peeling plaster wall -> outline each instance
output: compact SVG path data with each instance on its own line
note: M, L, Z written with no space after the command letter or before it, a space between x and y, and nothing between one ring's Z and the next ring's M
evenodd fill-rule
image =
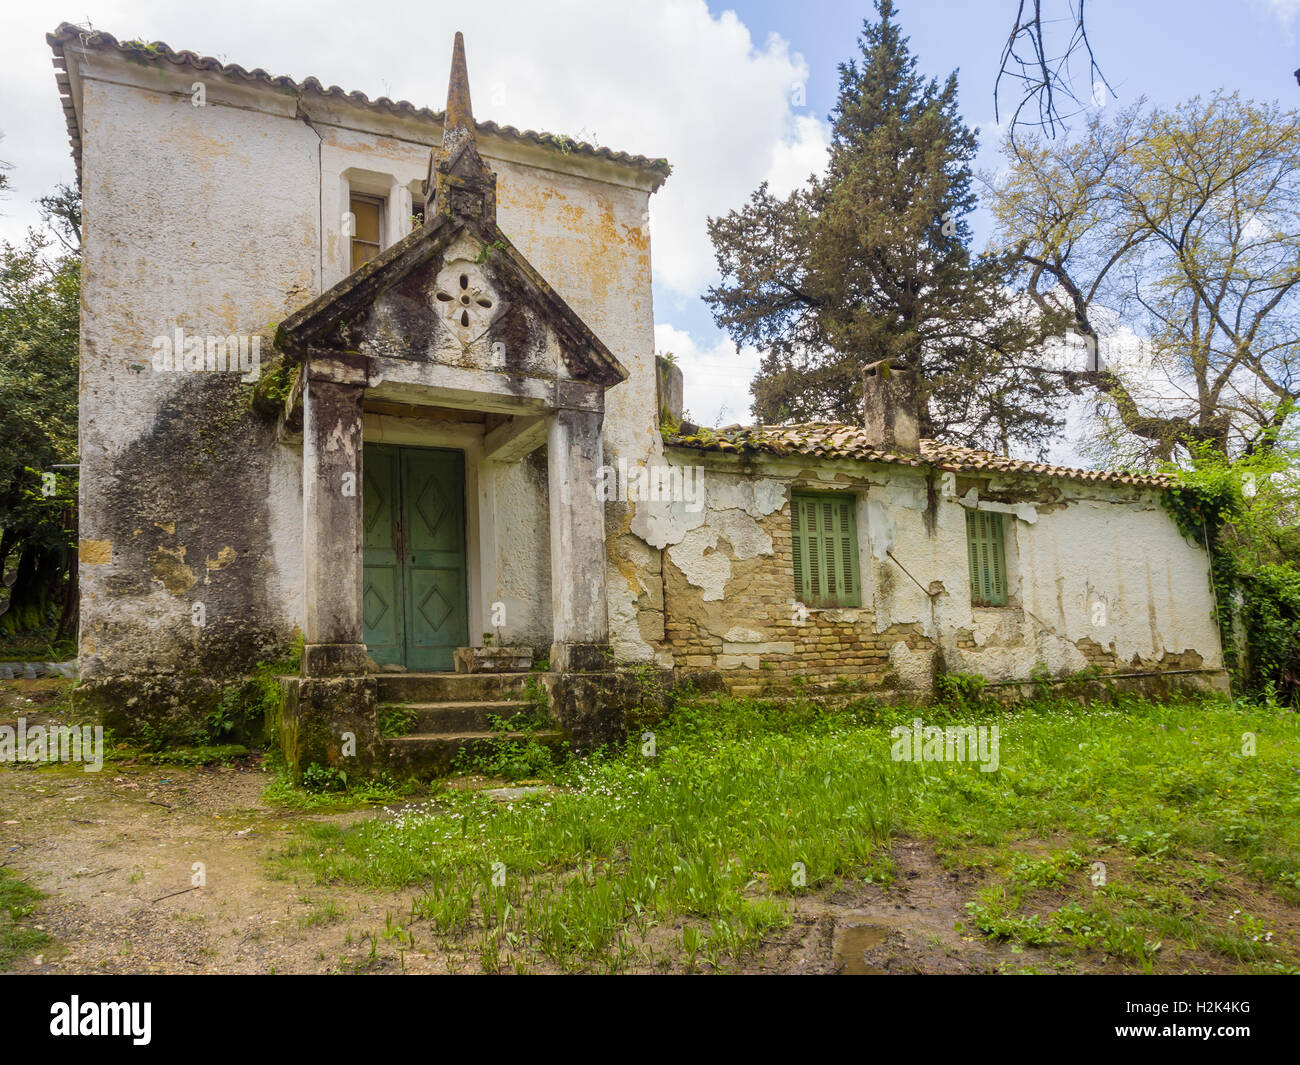
M694 514L680 504L644 504L633 529L649 544L663 548L667 646L679 667L724 670L734 691L780 688L799 674L821 682L845 678L868 687L925 690L939 667L1005 681L1026 679L1040 665L1061 676L1094 665L1111 672L1222 668L1205 553L1182 537L1152 490L998 477L958 478L946 496L942 477L907 468L789 459L730 460L672 448L669 460L684 465L702 463L706 506ZM850 492L856 501L861 608L801 610L795 601L789 499L791 489ZM1004 517L1010 595L1006 608L971 607L965 513L970 506L999 510Z
M154 372L154 340L182 328L187 336L261 335L263 365L272 357L268 326L317 291L315 198L297 191L316 187L316 137L291 119L292 101L280 102L280 113L190 106L189 95L169 96L157 76L122 61L106 61L83 73L84 254L80 390L81 538L97 546L82 555L81 675L196 671L219 675L272 653L289 639L301 609L302 542L299 456L274 444L274 429L248 410L249 387L231 372Z
M86 678L147 672L236 672L284 647L303 618L301 449L275 440L274 427L248 410L248 388L229 373L157 373L151 367L153 338L182 326L189 335L261 334L263 368L272 360L272 326L345 275L349 248L340 228L349 190L389 196L386 243L407 233L410 196L425 176L429 147L442 137L436 122L413 116L381 116L338 100L302 99L262 86L208 81L206 107L191 106L192 71L177 71L92 52L79 61L85 209L81 399L82 670ZM619 165L483 137L479 150L498 175L498 219L502 229L629 370L633 378L608 393L605 445L608 455L649 456L659 445L654 422L653 316L647 219L650 177ZM481 478L496 537L485 546L495 560L496 584L484 581L470 615L487 615L492 601L506 601L511 637L543 648L550 640L549 530L544 450ZM609 586L616 647L640 657L663 631L658 555L619 531L631 512L612 503ZM194 602L205 604L206 625L191 625ZM660 610L658 626L640 618L642 604Z
M654 332L647 194L641 189L608 185L581 177L540 181L510 163L493 163L498 172L498 213L501 226L629 371L629 379L607 392L603 445L607 465L662 463L662 439L658 431L654 359ZM606 505L607 597L611 643L618 661L651 659L664 638L659 552L646 552L644 543L628 532L637 505L612 500Z

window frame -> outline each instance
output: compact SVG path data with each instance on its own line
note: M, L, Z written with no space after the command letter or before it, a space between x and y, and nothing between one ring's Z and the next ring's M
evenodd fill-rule
M384 239L387 208L387 198L380 195L349 190L348 209L353 218L353 232L350 236L348 249L350 270L354 272L365 264L356 262L356 248L358 244L374 248L374 253L366 262L370 261L382 254L385 247ZM358 201L374 205L377 209L377 227L378 241L361 239L357 234L355 205Z
M967 508L965 512L969 586L972 608L996 609L1010 606L1010 582L1007 563L1007 515L997 511Z
M860 609L863 605L856 492L821 492L792 489L790 502L791 550L794 590L797 601L813 609ZM827 539L834 540L834 557L830 565L826 564ZM828 536L825 530L826 506L830 504L832 528ZM809 508L813 511L816 526L810 531L807 520ZM838 586L829 591L831 580Z

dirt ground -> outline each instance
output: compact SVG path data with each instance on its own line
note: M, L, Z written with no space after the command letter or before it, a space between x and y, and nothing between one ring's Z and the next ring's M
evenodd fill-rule
M21 960L14 973L199 973L444 972L461 968L415 927L415 947L402 950L381 937L388 917L405 925L413 891L371 892L280 879L266 857L306 819L344 821L375 815L371 811L328 815L272 810L260 798L270 776L258 767L121 767L96 774L3 767L0 771L0 862L49 896L39 906L35 923L55 938L42 954ZM888 896L880 888L798 900L794 923L742 970L806 973L980 972L1023 961L1008 950L967 940L953 930L970 887L941 869L922 845L900 840L894 849L900 882ZM193 863L203 862L205 886L192 888ZM378 940L373 957L368 933Z
M476 948L438 941L423 922L409 923L411 899L419 890L363 891L340 885L317 886L305 873L287 877L270 857L294 837L305 821L349 822L383 812L306 813L270 806L262 795L272 776L255 758L239 766L179 767L119 763L89 774L77 766L37 767L0 764L0 864L45 893L32 920L54 939L39 954L18 960L14 973L433 973L481 971ZM754 973L873 974L1120 970L1101 959L1056 963L1046 952L989 942L954 929L983 881L979 869L946 870L928 843L898 838L892 848L897 877L888 892L878 884L864 883L795 899L792 923L735 969ZM0 706L0 723L13 724L21 711L31 725L44 719L37 696ZM680 927L652 931L655 958L670 955ZM408 925L414 943L383 932ZM203 885L194 886L195 863L201 863Z
M254 761L239 767L177 767L111 764L98 774L75 767L37 768L0 765L0 863L46 894L33 920L54 939L40 954L18 961L14 973L272 973L476 971L478 964L447 953L416 922L414 948L382 937L388 920L406 925L413 891L382 892L284 879L268 857L307 820L347 822L380 812L304 813L269 807L261 795L272 776ZM899 840L894 850L900 881L889 895L879 888L799 900L793 924L741 969L756 972L961 972L997 970L999 960L1014 961L1011 951L971 942L953 931L970 887L942 870L922 844ZM195 862L202 863L203 887L192 886ZM663 929L665 945L677 931ZM29 727L42 718L28 713Z

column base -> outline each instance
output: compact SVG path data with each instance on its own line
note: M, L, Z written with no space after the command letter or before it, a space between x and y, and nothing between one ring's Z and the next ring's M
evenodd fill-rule
M604 672L612 669L614 664L612 650L608 643L583 643L557 642L551 644L550 655L550 667L552 672L563 673L589 673Z
M375 665L369 656L365 645L361 643L317 644L304 646L302 654L302 675L307 676L329 676L367 673L375 670Z
M303 771L313 764L328 765L343 769L350 778L362 778L382 766L383 740L377 726L378 679L375 675L353 676L281 678L281 697L276 720L271 723L295 782L300 782Z
M584 751L625 741L627 733L626 709L633 692L631 677L613 670L601 672L567 673L553 672L546 675L551 717L566 731L575 750Z

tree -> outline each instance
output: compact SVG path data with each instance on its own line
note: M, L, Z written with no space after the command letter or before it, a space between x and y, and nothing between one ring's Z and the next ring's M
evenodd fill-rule
M31 232L22 247L0 242L0 411L4 411L4 432L0 436L0 580L9 586L7 609L0 616L0 631L11 634L43 629L57 620L60 638L70 633L75 619L75 468L57 468L76 463L80 264L77 254L48 257L49 238ZM54 198L63 212L79 211L75 192L63 189Z
M82 217L81 198L78 189L60 183L52 194L38 198L37 202L46 227L58 239L66 254L80 257L81 252L81 235Z
M1105 335L1129 328L1142 342L1143 358L1136 372L1104 358L1062 377L1076 393L1099 395L1130 460L1145 464L1186 455L1193 444L1208 443L1221 452L1241 453L1268 446L1300 395L1300 114L1218 93L1205 101L1198 97L1171 110L1148 109L1142 101L1108 119L1094 113L1077 139L1052 144L1041 138L1004 143L1005 177L996 184L993 206L1003 243L1020 247L1029 296L1045 309L1065 311L1091 351L1103 356Z
M943 84L923 81L896 22L892 0L878 0L879 22L864 24L860 59L842 63L827 172L783 199L762 184L744 207L708 222L722 281L704 296L718 322L738 344L754 344L765 352L753 389L755 415L763 420L861 421L862 369L883 358L916 380L922 434L1004 450L1014 441L1042 448L1060 424L1051 411L1059 380L1041 369L1035 352L1056 320L1018 304L1007 285L1013 266L1010 256L971 257L966 217L975 207L970 168L977 141L958 116L956 74Z
M1300 709L1300 438L1281 427L1268 430L1269 446L1231 460L1208 443L1192 444L1183 467L1164 466L1176 483L1164 498L1183 532L1205 544L1209 553L1226 661L1240 690Z
M1066 0L1064 7L1068 18L1044 18L1044 0L1018 0L1016 16L1003 51L994 91L995 119L1002 121L1003 80L1019 92L1010 119L1011 135L1021 126L1036 128L1050 138L1069 129L1069 120L1084 112L1087 104L1079 99L1072 63L1080 64L1086 58L1087 86L1091 102L1111 89L1096 61L1085 25L1085 0Z

